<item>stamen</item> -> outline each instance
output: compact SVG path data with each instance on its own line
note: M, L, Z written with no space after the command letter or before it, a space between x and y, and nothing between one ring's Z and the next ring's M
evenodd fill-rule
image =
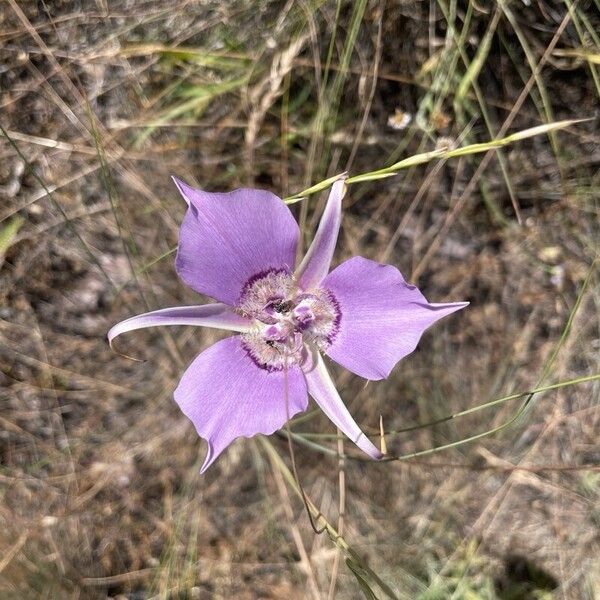
M257 327L252 333L242 334L245 349L254 362L260 367L270 371L278 370L295 365L301 366L310 360L311 352L306 345L323 350L332 342L337 333L341 316L339 305L328 290L316 289L299 293L292 277L289 273L279 270L272 270L260 274L251 278L246 284L237 309L241 314L253 318Z

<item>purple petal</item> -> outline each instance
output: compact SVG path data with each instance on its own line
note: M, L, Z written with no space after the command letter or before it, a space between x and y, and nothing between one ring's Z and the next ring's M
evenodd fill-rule
M233 312L229 306L219 303L205 305L176 307L157 310L129 318L113 326L108 333L108 340L111 344L115 337L129 331L145 328L169 325L184 325L201 326L241 332L250 331L252 327L251 321Z
M407 284L400 273L395 267L378 263L361 257L355 257L343 263L328 275L322 283L323 287L331 291L339 303L341 315L339 330L326 352L332 359L360 376L373 380L386 378L396 363L415 349L424 331L438 320L467 306L469 302L430 304L415 286Z
M361 430L350 414L340 397L321 356L317 352L316 363L312 370L305 372L309 393L327 416L342 432L362 450L372 458L378 460L384 456Z
M334 182L329 195L326 206L313 241L299 267L297 271L296 276L301 288L306 290L318 285L328 273L335 248L341 223L341 214L342 200L345 193L345 177Z
M174 178L176 185L189 206L181 227L176 268L181 279L194 290L230 305L236 304L247 281L258 273L273 269L282 269L293 272L299 229L290 211L280 198L267 191L248 189L239 189L229 193L210 193L197 190Z
M193 423L199 435L208 442L208 452L201 471L205 471L231 442L240 436L249 437L259 433L268 435L282 427L289 418L306 409L308 401L304 376L297 366L284 371L268 371L257 366L243 347L239 336L233 336L216 343L200 354L186 370L174 394L175 399L183 412Z

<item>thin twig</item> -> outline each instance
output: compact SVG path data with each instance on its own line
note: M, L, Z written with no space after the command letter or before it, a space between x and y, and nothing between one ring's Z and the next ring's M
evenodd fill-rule
M337 450L338 454L338 478L339 494L338 517L338 531L340 535L344 535L344 523L346 500L345 467L344 444L344 440L339 429L338 430ZM341 550L337 546L332 569L330 585L328 593L328 600L333 600L335 596L335 592L341 556Z

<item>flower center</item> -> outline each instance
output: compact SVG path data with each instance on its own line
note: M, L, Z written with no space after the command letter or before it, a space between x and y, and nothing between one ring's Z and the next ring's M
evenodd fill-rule
M257 274L248 281L244 287L237 309L243 315L254 320L256 326L252 332L242 334L243 345L251 358L259 367L272 371L295 365L301 365L308 360L312 349L325 350L338 332L341 315L338 302L328 289L316 288L307 291L299 290L292 276L284 270L271 270Z

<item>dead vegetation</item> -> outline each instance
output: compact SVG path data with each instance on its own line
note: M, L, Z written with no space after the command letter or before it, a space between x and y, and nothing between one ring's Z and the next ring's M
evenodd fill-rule
M381 414L387 432L425 423L511 393L597 374L599 341L597 253L600 145L597 128L599 88L598 2L444 2L331 2L58 0L41 2L8 0L0 6L0 305L0 591L1 598L359 598L362 592L360 564L347 566L327 535L314 536L300 501L259 441L237 441L203 478L197 474L205 448L170 398L180 373L195 355L217 338L214 333L187 328L133 333L118 348L145 361L133 362L110 352L104 337L112 323L143 310L199 301L175 277L172 257L184 208L168 177L171 173L212 190L254 185L287 196L342 170L357 173L376 169L418 152L482 141L513 131L560 119L591 118L589 122L512 145L487 158L469 156L407 169L395 177L351 186L337 260L356 254L394 263L433 300L470 299L471 308L434 328L386 382L368 383L339 370L337 384L357 420L375 431ZM537 394L522 418L501 433L413 460L379 464L347 459L341 473L339 460L296 442L295 453L301 481L309 497L395 595L403 599L599 599L599 381L588 381ZM389 452L404 455L458 441L507 422L523 400L517 399L440 424L386 437ZM324 199L315 195L294 207L309 240ZM317 413L293 431L332 434L330 423ZM269 440L289 465L285 436ZM398 112L412 117L404 128L394 126ZM335 439L313 439L336 450Z

